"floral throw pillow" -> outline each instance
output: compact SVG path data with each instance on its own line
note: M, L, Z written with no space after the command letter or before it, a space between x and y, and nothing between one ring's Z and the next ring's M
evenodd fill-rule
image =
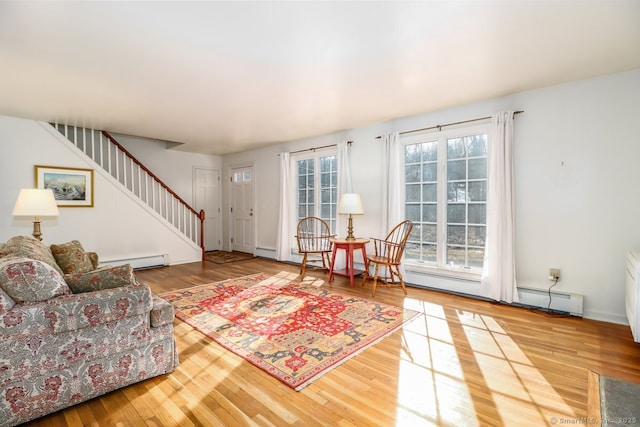
M90 256L84 249L78 240L73 240L70 242L58 245L51 245L50 248L56 262L64 274L82 273L90 271L94 269Z
M13 258L5 259L0 265L0 286L8 296L18 303L33 302L44 301L62 295L69 294L70 290L59 272L47 263L42 261L25 258Z
M91 292L106 289L121 287L136 284L137 282L131 265L127 264L120 266L107 266L86 273L70 274L64 276L67 283L73 293Z
M0 252L0 258L13 257L27 258L41 261L47 263L60 273L62 273L62 271L57 264L55 259L51 252L50 248L32 236L15 236L7 241Z

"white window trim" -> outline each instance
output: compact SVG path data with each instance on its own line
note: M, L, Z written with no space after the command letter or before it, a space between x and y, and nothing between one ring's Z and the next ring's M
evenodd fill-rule
M482 268L469 269L462 267L452 267L445 264L443 259L446 248L446 225L443 221L446 214L447 203L439 203L447 200L446 185L441 185L438 179L438 206L437 210L438 238L438 244L437 265L404 259L405 269L409 272L413 272L435 276L473 281L479 281L482 275ZM490 130L491 128L489 120L484 122L454 127L449 129L418 132L400 136L400 142L399 147L401 151L400 155L403 160L403 171L405 170L404 155L405 146L422 142L458 137L480 134L487 134L489 144L491 140ZM446 160L440 164L440 158L446 159L446 144L438 144L438 177L446 177ZM406 185L403 172L400 184L404 202L406 198L405 191Z
M331 156L338 156L338 151L336 146L305 151L291 154L290 159L291 183L292 205L290 208L290 222L292 226L291 234L292 238L292 254L297 254L297 242L295 236L297 231L298 217L297 211L298 205L298 181L297 162L301 160ZM319 180L321 176L317 172L315 179ZM320 197L320 193L319 191L315 193ZM338 175L338 181L340 178Z

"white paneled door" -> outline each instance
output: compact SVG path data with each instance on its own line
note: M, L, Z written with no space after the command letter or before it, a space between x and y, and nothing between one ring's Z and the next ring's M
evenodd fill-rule
M200 168L194 168L195 209L198 211L204 210L205 214L204 232L205 251L220 250L222 245L220 201L220 171Z
M231 208L232 228L232 250L253 253L255 248L254 237L255 224L254 207L254 176L253 167L249 166L245 167L232 169L231 178L231 200L232 204Z

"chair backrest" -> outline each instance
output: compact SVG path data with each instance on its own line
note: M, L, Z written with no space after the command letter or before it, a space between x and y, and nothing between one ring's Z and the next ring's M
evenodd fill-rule
M299 252L318 252L331 250L331 244L330 240L331 236L330 229L327 223L319 217L305 217L299 221L297 228L297 239Z
M387 250L389 251L386 255L389 259L399 263L403 254L406 242L413 227L413 223L409 220L405 220L395 226L387 236L385 239Z

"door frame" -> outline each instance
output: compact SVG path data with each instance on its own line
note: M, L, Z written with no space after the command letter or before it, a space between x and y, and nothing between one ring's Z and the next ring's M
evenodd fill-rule
M256 171L255 162L250 162L246 163L241 163L228 166L227 175L229 178L227 195L228 193L226 212L228 216L227 227L228 230L227 247L231 251L233 251L234 227L232 208L233 194L233 170L238 169L251 168L253 176L252 182L253 190L252 192L253 196L251 203L253 210L253 225L252 229L253 253L254 255L257 248L257 222L258 213L256 207Z
M223 198L222 175L222 169L208 166L192 166L192 194L193 206L195 207L197 201L196 186L196 172L198 169L203 170L213 171L218 173L219 182L218 189L217 199L219 210L217 214L217 220L215 225L219 231L219 239L218 250L222 249L224 241L222 223L223 210L222 203ZM202 242L204 247L206 248L205 242ZM205 216L207 216L207 212L205 210Z

